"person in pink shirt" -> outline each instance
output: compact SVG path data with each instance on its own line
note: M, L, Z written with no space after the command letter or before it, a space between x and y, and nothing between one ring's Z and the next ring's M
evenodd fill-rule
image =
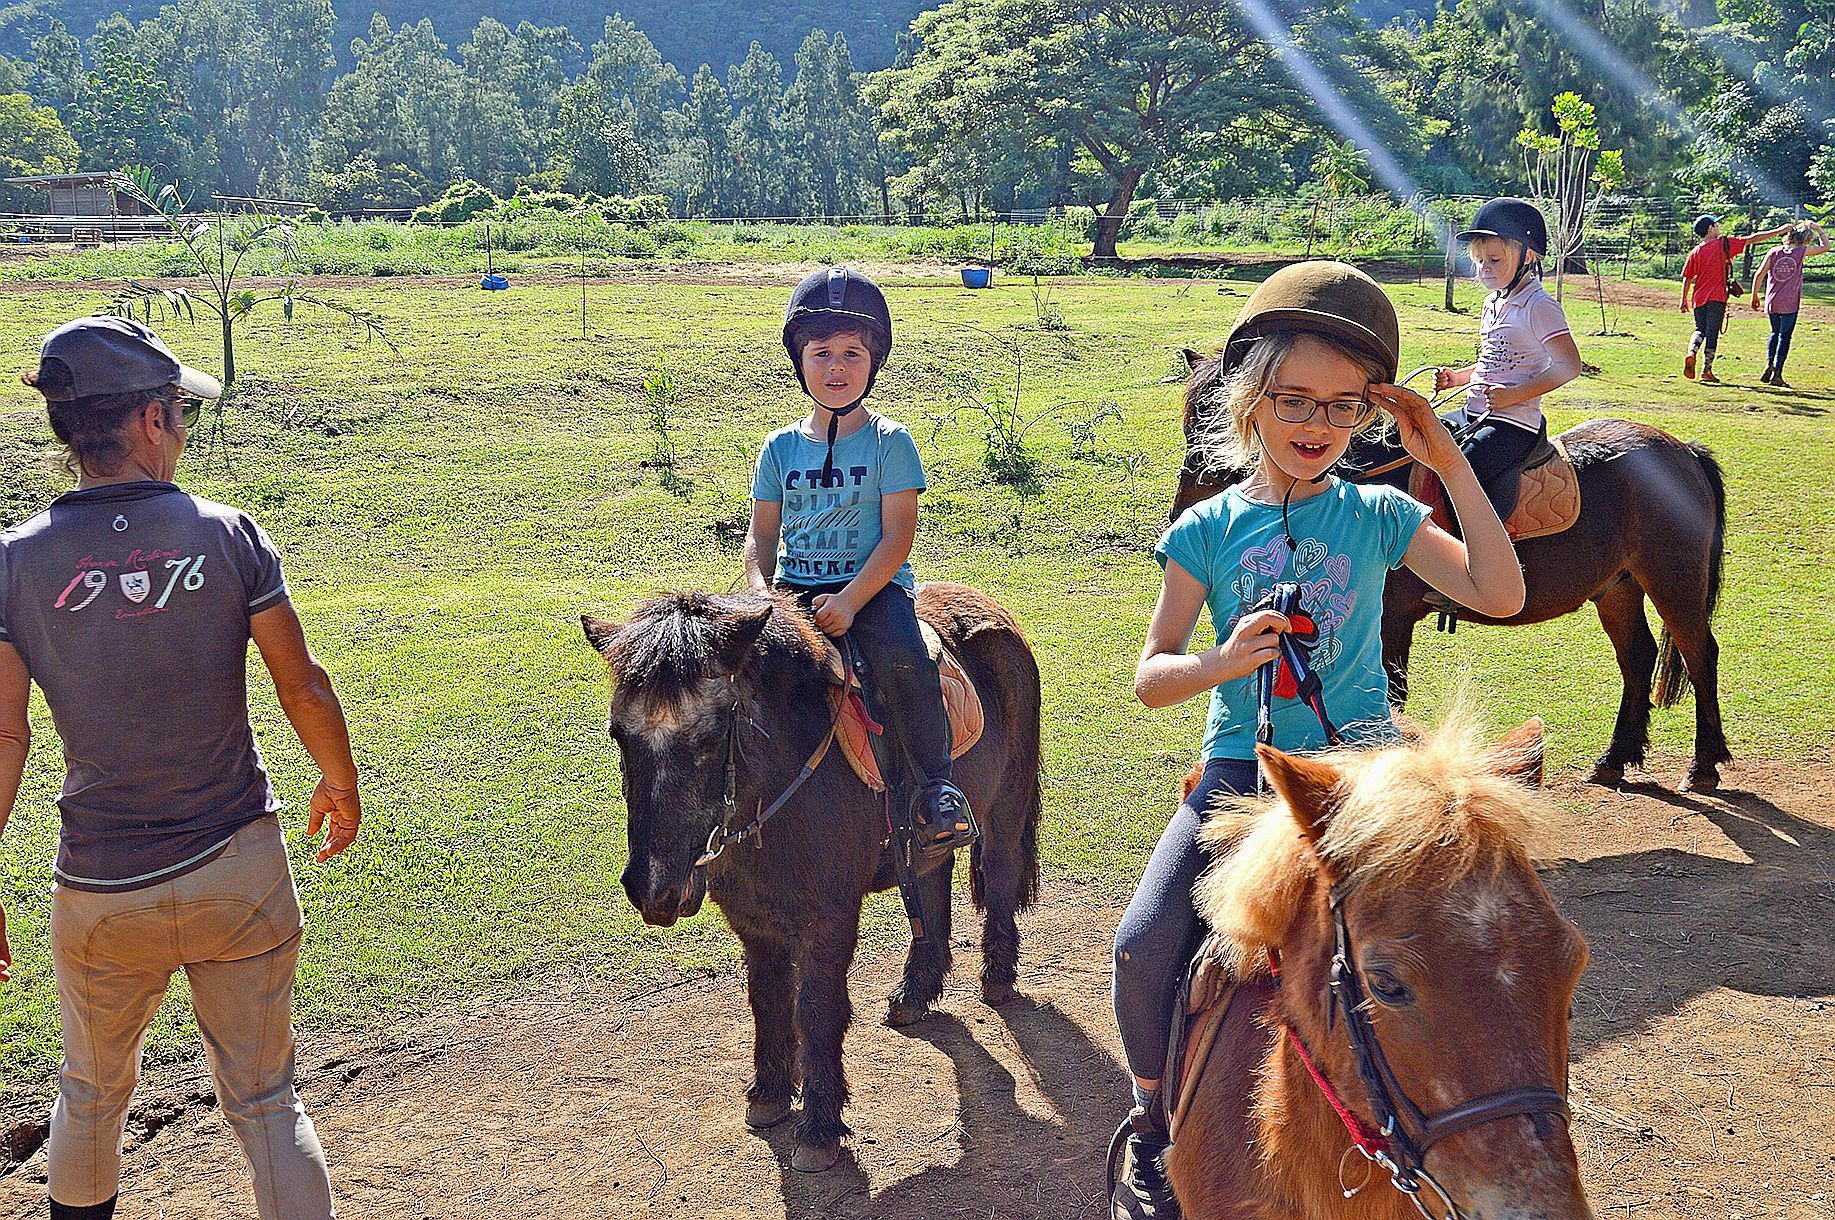
M1800 307L1805 259L1828 252L1831 247L1821 228L1812 222L1804 221L1790 228L1787 241L1768 253L1759 268L1753 284L1751 305L1754 310L1761 308L1761 298L1771 326L1767 347L1767 363L1760 382L1783 388L1790 388L1783 378L1783 370Z
M1706 384L1720 381L1713 371L1718 336L1723 326L1728 302L1727 282L1732 259L1745 251L1752 242L1782 235L1790 226L1782 226L1746 237L1722 236L1717 216L1701 215L1695 222L1694 231L1700 242L1687 256L1683 268L1681 309L1686 312L1693 308L1695 326L1683 370L1685 378L1695 379L1697 354L1705 351L1700 380Z

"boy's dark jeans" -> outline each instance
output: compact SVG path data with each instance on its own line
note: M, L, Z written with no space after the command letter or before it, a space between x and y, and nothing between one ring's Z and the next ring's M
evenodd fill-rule
M1693 308L1694 326L1695 332L1702 337L1702 345L1707 353L1716 353L1718 338L1722 328L1728 303L1724 300L1705 302Z
M890 582L859 610L848 633L867 660L865 681L882 714L889 718L887 729L895 746L902 744L916 770L918 786L952 779L951 737L939 683L938 670L920 633L913 595L901 585ZM778 587L793 593L801 604L809 607L817 595L841 593L846 583L807 586L778 581Z

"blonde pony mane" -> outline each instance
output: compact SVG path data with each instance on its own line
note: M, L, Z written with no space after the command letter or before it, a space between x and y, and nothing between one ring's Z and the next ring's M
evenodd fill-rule
M1195 887L1196 904L1213 931L1212 943L1239 978L1265 971L1266 949L1283 938L1310 883L1322 871L1332 880L1354 877L1361 887L1401 888L1431 871L1436 886L1447 886L1481 869L1493 869L1508 863L1530 866L1524 841L1541 838L1556 825L1559 814L1552 800L1514 776L1524 770L1540 771L1539 724L1532 749L1486 745L1473 714L1462 703L1437 732L1384 747L1336 750L1309 758L1340 773L1329 797L1329 816L1318 838L1310 836L1285 798L1224 800L1209 815L1199 839L1217 859Z

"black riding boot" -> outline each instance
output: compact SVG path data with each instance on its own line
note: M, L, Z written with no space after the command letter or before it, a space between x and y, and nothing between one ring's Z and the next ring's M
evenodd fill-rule
M979 834L967 797L949 779L930 779L920 791L914 804L914 817L918 842L924 854L932 856L941 855L972 843Z
M1165 1169L1165 1156L1172 1144L1157 1107L1151 1110L1137 1106L1122 1123L1111 1145L1111 1220L1180 1220L1181 1211Z

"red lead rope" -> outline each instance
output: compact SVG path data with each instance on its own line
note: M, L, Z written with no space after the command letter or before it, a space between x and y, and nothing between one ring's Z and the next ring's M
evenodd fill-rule
M1294 1049L1323 1095L1341 1120L1355 1145L1368 1157L1389 1152L1392 1146L1387 1137L1370 1129L1359 1116L1350 1110L1327 1079L1315 1065L1303 1042L1291 1026L1283 1025L1282 1030L1287 1041ZM1279 952L1270 946L1267 952L1271 973L1278 987L1280 980Z

